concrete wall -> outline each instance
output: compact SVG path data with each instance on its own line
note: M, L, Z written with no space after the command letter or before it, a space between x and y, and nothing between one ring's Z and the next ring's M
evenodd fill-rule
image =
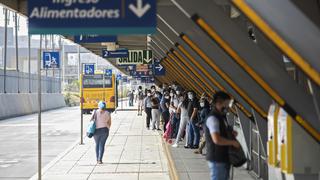
M21 94L11 93L13 94L7 93L9 94L0 94L0 119L4 119L6 118L19 116L34 113L36 113L38 109L38 101L37 94L35 93L19 93ZM47 94L42 94L42 109L43 111L57 108L64 107L65 103L64 98L62 94L50 93L45 93Z

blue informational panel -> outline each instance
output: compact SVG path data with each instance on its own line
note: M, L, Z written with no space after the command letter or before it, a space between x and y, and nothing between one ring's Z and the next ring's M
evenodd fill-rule
M164 76L166 71L165 72L165 68L161 65L160 60L155 60L154 63L154 75L157 76Z
M105 75L108 76L112 76L112 69L105 69Z
M84 71L86 75L94 75L95 69L95 65L93 64L85 64L84 67Z
M28 0L28 8L29 34L53 34L76 35L91 34L106 35L129 34L153 34L156 30L156 0L80 0Z
M78 36L74 36L74 42L77 43L90 43L107 42L116 42L117 40L117 36L111 36L95 35L80 35Z
M59 68L60 66L60 56L59 52L48 52L44 51L43 54L43 68Z
M116 78L117 80L121 80L122 79L122 75L120 73L118 74L117 74Z
M129 54L127 49L119 49L114 51L102 50L102 57L105 58L124 58L128 57L128 53Z

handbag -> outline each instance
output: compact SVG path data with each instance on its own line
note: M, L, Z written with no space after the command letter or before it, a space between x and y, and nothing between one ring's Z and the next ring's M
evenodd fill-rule
M236 148L232 146L229 146L228 149L228 156L230 164L234 167L240 167L246 163L247 162L247 158L244 152L242 147ZM236 140L237 141L233 134L232 133L233 129L232 127L228 125L227 132L228 139L232 140ZM226 124L228 124L227 121Z
M87 136L88 138L92 138L95 132L96 126L96 116L97 118L96 113L96 111L94 111L94 113L88 125L87 130Z

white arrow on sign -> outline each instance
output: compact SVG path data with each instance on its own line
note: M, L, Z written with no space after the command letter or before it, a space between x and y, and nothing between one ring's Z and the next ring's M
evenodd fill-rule
M154 68L158 69L159 73L163 68L164 67L160 64L156 67Z
M143 7L143 0L137 0L137 6L136 6L132 4L129 5L129 9L140 18L151 8L150 4L145 4Z
M148 63L152 61L152 58L148 59L144 58L144 60L147 64Z

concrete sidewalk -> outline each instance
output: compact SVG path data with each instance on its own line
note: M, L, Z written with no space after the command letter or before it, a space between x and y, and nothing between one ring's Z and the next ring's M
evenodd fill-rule
M132 180L151 180L169 180L169 175L167 161L162 144L162 140L157 131L146 130L144 122L145 122L145 116L137 116L135 112L128 112L122 111L112 115L112 126L109 137L106 144L105 154L103 160L104 164L96 165L94 140L86 138L84 145L76 145L63 154L44 169L43 175L43 179L62 180L102 179L107 180Z
M180 142L178 148L175 148L168 144L167 143L167 147L169 152L170 159L172 159L174 165L173 165L175 169L174 171L178 177L179 180L209 180L210 178L210 173L207 162L204 155L194 154L195 149L185 149L184 146L185 142ZM248 172L245 168L241 167L242 168L234 168L233 179L234 180L251 180L255 179ZM204 152L205 154L205 149Z

